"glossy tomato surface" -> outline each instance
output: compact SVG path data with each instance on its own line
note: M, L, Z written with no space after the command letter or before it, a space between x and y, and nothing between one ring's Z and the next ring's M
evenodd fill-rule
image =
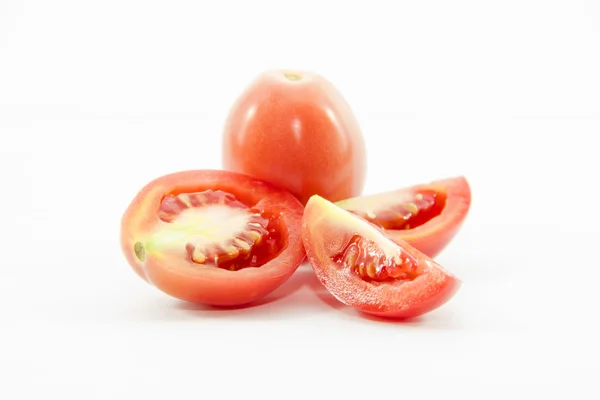
M259 299L274 290L290 277L305 257L300 234L300 228L303 206L292 194L246 175L225 171L195 170L179 172L163 176L147 184L134 198L123 215L121 225L121 246L128 262L138 275L164 292L174 297L191 302L222 306L242 305Z
M471 189L465 177L459 176L399 189L389 192L343 200L335 203L339 206L366 219L376 225L386 230L389 235L405 241L430 257L435 257L442 251L455 236L465 220L471 206Z
M345 210L318 196L313 196L306 205L302 226L302 237L309 261L319 280L333 296L343 303L366 313L388 318L407 318L419 316L440 307L452 297L460 286L460 280L444 269L435 261L400 239L390 236L383 230L362 218Z
M348 103L331 83L319 75L310 72L274 70L261 73L239 97L230 110L225 126L222 147L223 169L245 173L274 184L291 192L304 204L312 194L317 194L331 201L336 201L360 195L363 189L366 173L366 154L364 140L358 123Z

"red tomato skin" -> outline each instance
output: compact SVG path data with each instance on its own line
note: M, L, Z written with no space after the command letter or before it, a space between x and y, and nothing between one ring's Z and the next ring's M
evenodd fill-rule
M433 260L413 247L403 240L389 236L397 244L423 264L429 266L426 273L399 287L384 285L375 286L363 280L352 272L340 268L329 256L340 250L354 232L349 228L334 226L319 202L311 198L305 208L302 224L302 237L307 257L318 279L333 296L343 303L365 313L384 318L405 319L423 315L441 306L454 296L462 283L457 277L445 270Z
M293 274L305 257L303 246L299 233L303 208L302 204L291 194L279 188L246 175L227 171L211 170L192 170L173 173L158 178L145 185L137 194L126 209L121 220L120 245L127 261L136 274L165 293L185 301L216 306L237 306L251 303L264 297L282 284ZM164 195L201 191L210 189L219 189L237 195L245 200L256 203L258 208L280 211L288 232L287 242L280 254L258 268L246 268L235 272L213 267L197 268L190 266L190 262L182 259L172 259L167 262L147 254L142 262L134 253L134 244L158 222L157 212Z
M448 302L456 293L462 284L460 280L454 276L450 275L445 272L435 270L422 277L428 281L422 285L432 288L431 292L422 292L411 300L415 303L408 306L395 308L393 306L383 310L371 307L362 307L361 311L366 313L384 318L403 319L418 317L430 312L438 308Z
M294 76L301 76L297 81L286 78L286 71L274 70L261 73L241 94L229 112L224 129L222 148L222 157L224 169L248 174L288 190L305 204L311 195L317 194L331 201L360 195L364 186L366 175L366 150L363 136L358 123L348 103L331 83L319 75L308 72L293 72Z

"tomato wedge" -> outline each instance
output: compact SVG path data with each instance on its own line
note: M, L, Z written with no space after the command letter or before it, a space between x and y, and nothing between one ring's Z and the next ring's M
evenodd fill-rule
M337 205L364 218L370 222L386 230L389 235L405 241L430 257L436 257L456 235L467 215L471 205L471 189L465 177L459 176L369 196L357 197L339 201Z
M220 306L234 306L253 302L273 291L290 277L305 257L300 232L303 206L294 196L284 190L243 174L216 170L194 170L173 173L156 179L142 188L125 211L121 224L121 246L128 263L139 276L171 296L191 302Z
M341 208L316 195L311 197L305 208L302 224L302 237L308 258L317 277L329 292L340 301L363 312L383 317L398 318L416 317L436 309L448 301L460 287L460 280L445 270L436 262L410 245L364 219Z

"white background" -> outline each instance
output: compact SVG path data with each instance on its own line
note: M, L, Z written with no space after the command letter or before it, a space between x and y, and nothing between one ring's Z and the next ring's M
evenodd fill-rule
M508 394L569 394L575 398L598 398L598 337L600 212L598 206L600 110L600 1L434 1L302 2L0 0L0 249L0 399L42 398L63 399L266 398L341 398L347 396L393 398L429 394L480 395L503 398ZM364 318L326 295L306 265L260 306L234 311L218 311L173 300L142 281L131 271L120 252L118 241L120 215L142 185L160 175L184 169L220 168L220 137L224 118L232 102L256 74L271 67L315 70L333 82L351 104L361 124L369 151L367 194L464 173L472 184L473 208L461 232L437 260L464 280L460 291L447 305L411 323L385 323Z

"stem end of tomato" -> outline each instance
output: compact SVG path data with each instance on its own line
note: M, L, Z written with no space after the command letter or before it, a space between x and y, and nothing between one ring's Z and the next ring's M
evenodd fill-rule
M144 261L145 259L146 252L145 251L144 245L140 242L136 242L134 245L134 251L136 256L140 261Z
M289 73L284 73L284 75L288 80L293 81L297 81L303 78L302 77L302 76L296 73L287 72Z

